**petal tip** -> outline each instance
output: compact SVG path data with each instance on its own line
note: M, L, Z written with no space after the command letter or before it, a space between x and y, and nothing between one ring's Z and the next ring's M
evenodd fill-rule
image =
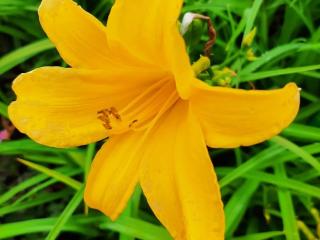
M114 221L119 217L120 213L120 212L116 210L114 211L110 211L110 209L108 209L104 208L102 204L99 204L99 200L94 197L91 190L92 185L90 187L88 183L85 188L84 197L84 201L89 208L95 209L101 212L113 221Z
M288 83L282 89L268 90L239 90L219 88L215 87L210 89L198 84L201 91L195 95L202 100L201 103L207 102L216 107L216 112L219 105L215 105L210 99L216 99L223 97L221 113L227 112L227 116L234 116L230 119L229 124L225 124L226 119L218 118L216 119L214 115L207 122L208 111L198 112L203 114L203 127L205 130L207 144L212 147L232 148L242 146L248 146L260 143L278 134L284 129L289 126L296 116L298 112L300 103L300 91L298 86L294 83ZM242 124L234 124L235 115L233 113L237 113L243 122ZM205 94L205 90L214 97L209 98L202 98L201 92ZM235 112L233 106L238 104L241 110ZM222 126L219 133L216 127ZM214 93L220 92L220 95L215 96ZM229 103L230 100L234 101L234 105ZM242 127L246 126L246 130Z
M51 23L55 22L55 18L59 17L60 12L62 11L66 11L66 12L75 10L71 7L74 6L81 8L77 3L72 0L42 0L39 6L38 11L40 22L43 28L46 29L46 21Z
M55 12L60 6L64 0L42 0L40 4L38 9L38 13L40 17L44 14L51 14Z

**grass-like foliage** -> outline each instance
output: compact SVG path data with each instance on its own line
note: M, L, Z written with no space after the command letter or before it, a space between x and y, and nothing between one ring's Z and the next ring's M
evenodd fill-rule
M226 239L245 240L280 239L295 240L304 239L311 240L320 239L320 130L320 71L320 12L320 0L185 0L182 14L190 11L203 14L210 17L218 35L216 43L213 47L211 59L212 67L199 76L211 85L228 85L228 87L267 89L279 88L292 81L296 82L301 88L301 109L294 123L286 129L278 136L264 143L250 147L227 150L210 149L210 154L219 178L226 213ZM10 139L0 143L0 239L69 239L167 240L171 239L168 233L159 223L150 210L139 188L137 188L124 213L115 223L103 215L86 207L82 199L84 180L88 173L92 159L99 147L100 143L74 149L55 149L39 145L16 131ZM40 27L37 12L39 0L0 0L0 114L3 119L7 119L7 106L15 98L11 90L11 82L19 73L26 72L41 66L56 65L66 66ZM194 21L185 37L190 57L193 62L198 59L208 38L205 22ZM80 0L79 4L102 21L106 21L113 0ZM226 67L231 69L237 74L222 82L207 79L214 79L212 74ZM257 32L250 46L243 46L243 40L256 26Z

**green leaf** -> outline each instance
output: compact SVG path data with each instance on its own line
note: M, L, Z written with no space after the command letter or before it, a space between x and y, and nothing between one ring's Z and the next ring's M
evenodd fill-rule
M304 107L300 109L299 113L295 120L296 122L301 121L302 121L319 112L320 112L320 101L316 101L318 102L314 102L309 105Z
M300 240L297 224L297 220L296 218L294 206L291 194L289 190L279 188L278 190L277 188L279 201L280 206L282 219L284 227L284 231L286 236L286 239L295 240ZM277 176L281 177L286 178L286 172L283 164L279 164L275 165L275 172Z
M17 204L29 198L40 191L52 185L57 182L58 182L58 180L54 178L50 178L50 179L33 187L25 194L19 197L14 203L15 204ZM81 169L70 168L66 168L66 171L62 171L68 176L73 176L78 174L81 173Z
M320 177L320 172L319 172L314 169L309 169L311 170L305 171L299 174L294 176L294 179L299 181L306 182L317 178Z
M262 54L257 60L250 63L241 70L240 75L245 75L253 72L259 68L272 61L279 60L290 54L296 53L298 51L309 51L318 48L320 48L320 44L298 43L290 43L279 46L278 46Z
M232 196L225 206L226 226L226 234L227 238L232 236L234 232L237 228L241 221L246 211L250 204L249 203L251 198L256 191L259 186L259 182L254 180L248 180L243 184L233 193Z
M38 175L31 177L21 182L9 189L10 190L6 192L1 195L0 196L0 205L4 203L14 197L18 193L23 191L30 187L34 186L39 183L47 179L48 179L49 176L45 174L38 174ZM69 167L63 167L55 169L55 171L63 173L70 172L72 169Z
M14 140L2 142L0 145L0 150L1 154L5 155L6 154L14 155L23 153L34 152L41 152L45 153L54 151L55 153L64 152L81 152L81 150L76 148L62 149L48 147L37 143L29 139L20 139L18 140Z
M254 0L252 8L250 10L249 16L247 20L245 30L243 35L244 37L253 29L255 20L256 20L257 15L260 8L263 2L263 0Z
M95 153L96 144L94 142L93 144L89 144L87 147L85 159L84 170L84 179L86 180L89 173L90 168L93 157L94 157Z
M274 237L280 236L284 235L284 233L280 231L271 231L273 232L268 232L252 234L246 236L236 237L232 239L234 240L268 240L273 238Z
M10 199L14 196L21 191L22 191L48 178L48 176L44 174L40 174L33 177L31 177L24 181L9 189L10 190L6 192L1 195L0 196L0 205L4 203Z
M43 219L35 219L3 224L0 225L0 239L12 239L17 236L30 234L32 233L49 232L55 224L58 218L45 218ZM93 236L97 234L97 231L93 227L89 225L79 224L76 220L70 221L66 223L63 227L63 231L73 232L82 234L86 236Z
M0 102L0 115L1 115L6 118L8 118L8 109L7 105L2 102Z
M141 187L138 185L135 190L131 198L128 203L126 208L121 215L122 216L134 217L138 217L139 206L141 197L142 191ZM119 240L134 240L134 237L126 235L127 234L120 233L119 238Z
M285 188L297 194L303 194L307 195L320 199L320 188L312 185L308 184L292 179L277 176L277 175L267 173L260 171L253 171L249 174L244 176L244 177L249 179L253 179L266 183L272 184L276 186Z
M82 183L67 176L59 172L45 167L22 159L18 159L19 162L27 166L45 174L58 180L73 188L77 190L80 190L82 186Z
M55 240L60 233L63 229L63 227L71 216L75 210L79 205L81 202L83 198L83 193L84 189L85 188L81 187L68 204L62 213L57 220L55 224L49 233L46 238L46 240Z
M249 0L244 0L240 1L236 0L215 0L214 2L206 3L202 3L194 2L193 4L189 4L183 7L183 12L194 11L212 11L214 12L218 10L216 9L230 9L232 10L237 9L242 10L251 6L251 1Z
M282 135L289 138L293 138L297 140L300 140L312 142L320 142L320 128L316 127L309 126L301 124L293 123L280 134Z
M231 52L231 50L237 39L240 34L241 36L241 34L244 29L246 25L247 19L249 15L250 11L247 9L244 13L241 20L237 26L236 30L232 33L232 35L229 40L226 46L226 51Z
M275 143L287 149L303 159L305 162L309 164L313 167L318 171L320 172L320 163L317 159L307 152L302 148L286 139L282 137L278 136L274 137L270 140L270 141Z
M219 181L219 184L221 188L225 187L226 186L236 179L243 176L248 172L254 169L256 169L261 165L283 152L285 151L277 146L271 146L260 153L254 156L250 159L238 167L234 169L231 173L228 174Z
M9 26L1 25L0 28L0 32L3 33L10 35L18 39L24 39L26 36L27 35L23 32L11 26Z
M253 73L247 74L239 74L239 76L240 82L244 82L260 80L266 78L291 74L299 73L309 71L318 70L320 69L320 65L309 65L311 66L296 67L280 69L266 71Z
M28 45L15 50L0 58L0 74L2 74L21 63L34 56L44 51L55 48L54 47L54 45L47 39L43 39L32 43Z
M128 236L133 236L133 237L145 240L172 240L171 236L169 234L163 227L157 226L141 220L128 217L121 217L115 222L113 222L109 221L100 225L101 228L116 231L127 235Z
M5 207L0 208L0 216L3 216L7 214L23 210L33 207L41 205L55 200L58 199L66 197L68 195L68 191L64 191L66 190L55 193L52 193L48 194L48 193L40 195L33 199L25 202L15 203L11 205L3 206Z

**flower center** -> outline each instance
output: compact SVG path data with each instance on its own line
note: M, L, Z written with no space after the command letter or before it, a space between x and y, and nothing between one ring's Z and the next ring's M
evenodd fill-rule
M97 118L101 121L104 128L111 134L120 134L130 129L137 131L146 128L151 120L156 116L161 108L168 98L175 90L175 84L170 78L164 78L158 81L157 81L140 94L125 105L120 107L116 107L114 106L105 108L101 110L97 111Z
M121 116L118 111L115 107L111 107L99 111L97 112L98 116L98 119L102 121L103 122L103 126L108 130L112 130L114 125L117 124L118 126L122 124L120 123L123 123ZM136 119L130 122L129 123L127 127L131 128L132 127L139 121Z
M103 126L108 130L110 130L112 129L111 122L111 117L115 118L116 120L121 121L121 117L116 108L115 107L111 107L111 108L104 109L97 112L98 114L98 119L99 119L103 122Z

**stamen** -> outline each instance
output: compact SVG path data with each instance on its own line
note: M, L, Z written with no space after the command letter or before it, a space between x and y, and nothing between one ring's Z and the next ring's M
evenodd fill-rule
M162 86L164 85L164 82L168 79L164 78L156 82L147 89L141 94L132 101L123 109L121 109L121 114L126 114L126 112L130 112L131 110L131 108L133 108L140 102L138 101L143 101L147 96L152 94L153 93Z
M121 116L120 115L115 107L111 107L109 111L110 114L114 116L117 120L121 120Z
M112 130L111 121L110 117L114 117L117 120L121 121L121 117L116 108L115 107L111 107L111 108L104 109L97 112L98 116L98 119L102 121L103 122L103 126L108 130Z
M129 128L131 128L134 124L138 122L138 120L136 119L134 120L129 124Z
M168 92L168 89L172 83L173 82L167 81L167 82L163 82L159 89L154 93L154 88L152 92L151 89L148 89L148 93L144 93L139 96L138 98L133 100L135 103L133 106L131 102L124 110L121 110L121 114L122 116L126 115L128 119L133 119L137 118L138 115L140 120L142 118L147 115L151 115L150 112L154 111L154 110L157 106L161 105L161 101L157 100L167 92ZM152 102L152 108L148 107ZM148 101L145 101L146 97L148 97Z
M126 105L118 109L114 107L109 107L101 110L97 112L98 116L98 119L102 121L103 125L107 130L112 130L108 133L113 134L120 134L130 129L135 130L139 128L147 126L146 124L158 113L157 109L161 108L167 96L173 91L175 86L173 81L169 81L167 78L163 78L155 83L140 94L130 102Z

